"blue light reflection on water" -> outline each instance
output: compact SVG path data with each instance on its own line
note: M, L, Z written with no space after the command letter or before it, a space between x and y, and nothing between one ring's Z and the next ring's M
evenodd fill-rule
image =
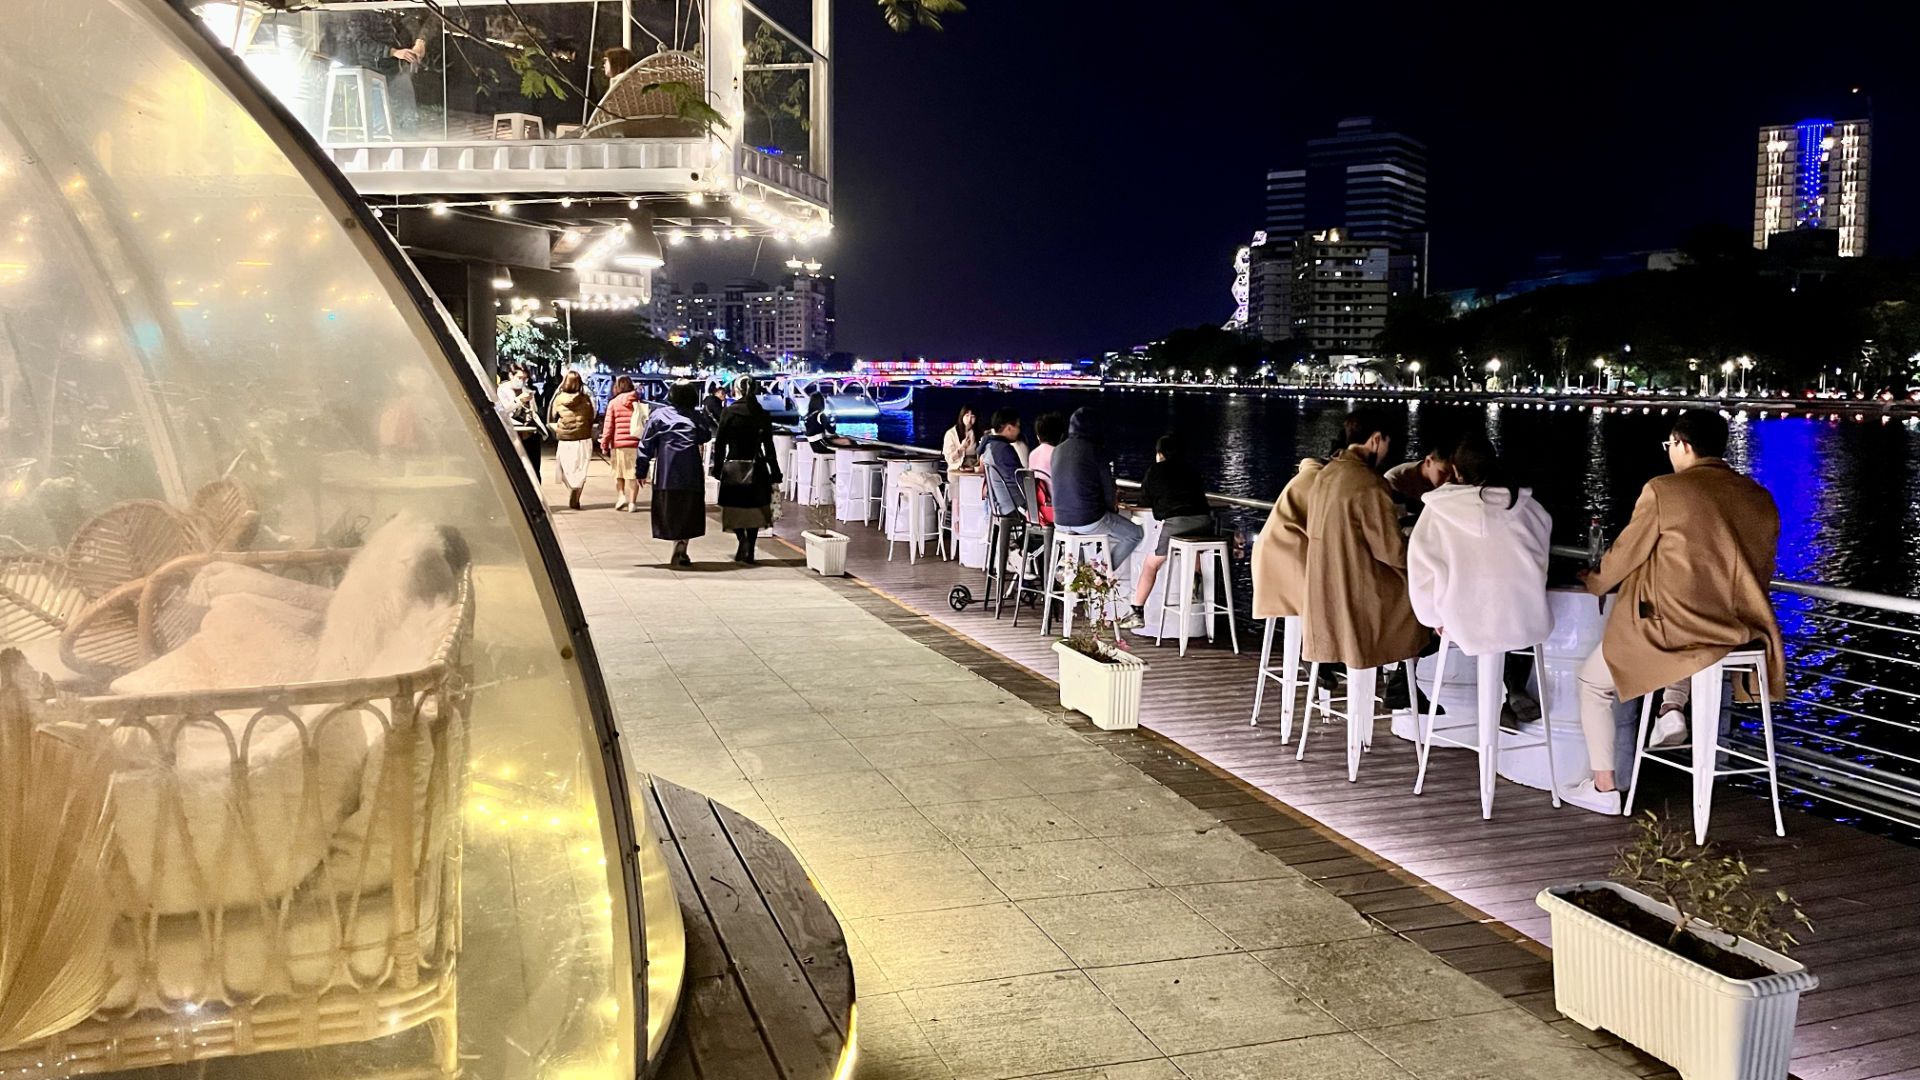
M1781 511L1778 576L1899 595L1914 595L1920 524L1920 433L1899 424L1792 418L1735 420L1728 461L1766 485ZM921 389L911 414L887 414L875 427L882 439L934 447L964 401L984 415L1008 406L1030 421L1042 411L1097 406L1120 475L1138 478L1150 462L1153 439L1166 430L1184 433L1209 487L1225 494L1272 500L1304 456L1324 453L1338 435L1347 404L1271 393L1207 394L1159 390L1019 391ZM1380 405L1405 417L1408 444L1396 451L1409 459L1433 441L1477 429L1494 436L1554 518L1556 542L1584 545L1589 518L1599 515L1612 536L1625 524L1645 480L1668 470L1661 442L1672 424L1672 412L1595 413L1587 406L1560 409L1427 403ZM1790 699L1775 712L1780 741L1874 770L1900 771L1901 760L1856 744L1920 759L1920 736L1855 714L1903 721L1913 714L1920 673L1920 636L1835 622L1834 615L1906 628L1915 620L1778 594L1774 600L1789 646ZM1825 816L1854 822L1857 816L1799 797L1793 801ZM1261 514L1235 510L1227 515L1233 528L1258 530ZM1758 738L1758 718L1739 712L1735 722ZM1240 596L1251 594L1241 567ZM1910 840L1914 830L1892 830Z

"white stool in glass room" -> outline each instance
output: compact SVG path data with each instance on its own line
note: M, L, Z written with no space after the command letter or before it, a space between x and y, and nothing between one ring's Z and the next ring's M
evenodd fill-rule
M1263 643L1251 720L1253 727L1258 725L1269 680L1281 683L1281 738L1283 745L1291 736L1298 687L1304 622L1301 615L1266 618ZM1280 668L1272 667L1272 654L1277 625L1281 632L1283 657Z
M1332 690L1320 687L1320 661L1309 665L1306 708L1302 720L1295 760L1304 760L1307 738L1311 731L1316 711L1324 722L1337 719L1346 722L1348 781L1357 781L1361 753L1371 748L1373 725L1380 715L1376 713L1378 680L1382 668L1348 669L1346 673L1347 689L1343 709L1334 709ZM1403 660L1410 695L1415 684L1414 659ZM1391 721L1391 711L1386 717Z
M1169 538L1167 561L1161 572L1167 576L1161 596L1155 640L1157 646L1163 641L1170 596L1175 588L1180 589L1178 641L1180 657L1186 652L1196 589L1203 593L1198 612L1206 618L1206 632L1209 642L1214 640L1215 615L1225 614L1235 655L1239 653L1229 560L1229 541L1213 535ZM1226 598L1224 604L1217 600L1217 586L1224 588Z
M1638 792L1638 781L1642 762L1651 761L1692 775L1692 804L1695 841L1700 845L1706 843L1714 780L1722 776L1766 774L1777 836L1786 836L1780 805L1777 763L1770 701L1766 691L1768 668L1765 650L1751 648L1732 651L1725 658L1690 677L1690 743L1672 747L1652 747L1648 745L1656 693L1644 697L1636 742L1633 774L1623 814L1631 817ZM1729 673L1751 672L1757 686L1765 758L1724 745L1720 739L1719 726L1725 678ZM1720 755L1753 763L1747 768L1719 768Z
M327 70L322 126L327 143L362 143L376 141L389 141L393 139L386 79L382 74L360 67L332 66Z
M1490 819L1500 753L1542 745L1546 750L1550 793L1554 807L1562 805L1552 751L1551 706L1543 693L1541 703L1542 739L1521 743L1506 742L1507 737L1523 734L1500 723L1505 697L1504 665L1509 652L1465 657L1476 662L1477 714L1473 722L1437 726L1441 689L1444 683L1448 656L1455 646L1443 632L1437 654L1429 708L1422 721L1416 741L1419 765L1413 790L1416 795L1422 794L1431 747L1434 743L1474 750L1479 756L1479 784L1483 819ZM1510 652L1532 656L1537 670L1544 672L1543 650L1539 644ZM1477 733L1472 741L1453 737L1446 733L1471 730Z
M529 141L546 139L545 121L539 116L532 113L496 113L493 117L493 136L496 140Z
M945 558L944 539L937 526L938 498L933 491L923 488L903 486L895 488L892 517L897 526L888 532L888 561L892 561L895 543L907 543L911 563L915 563L925 544L930 541L935 542L941 557Z
M1063 636L1071 636L1074 613L1081 596L1062 578L1062 570L1083 561L1096 561L1112 569L1111 535L1103 532L1085 533L1072 533L1056 528L1050 544L1047 562L1045 589L1042 595L1042 634L1047 634L1051 625L1052 604L1056 599L1062 604L1061 631Z

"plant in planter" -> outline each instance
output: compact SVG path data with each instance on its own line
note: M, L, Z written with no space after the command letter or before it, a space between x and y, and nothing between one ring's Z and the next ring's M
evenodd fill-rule
M1121 582L1115 573L1098 561L1078 560L1059 571L1069 588L1085 602L1088 616L1071 635L1056 642L1053 647L1060 661L1060 704L1088 715L1098 727L1112 731L1138 727L1142 677L1148 665L1128 650L1111 613L1120 598Z
M1817 984L1817 979L1783 952L1797 944L1795 929L1812 925L1784 891L1765 888L1756 879L1765 872L1742 857L1692 842L1690 828L1669 825L1650 813L1636 822L1634 838L1620 853L1610 880L1548 888L1536 900L1552 917L1556 1008L1586 1027L1606 1029L1668 1063L1689 1080L1779 1080L1787 1075L1799 995Z
M833 529L834 518L832 505L810 505L805 508L809 526L802 534L808 568L823 576L844 576L850 537Z

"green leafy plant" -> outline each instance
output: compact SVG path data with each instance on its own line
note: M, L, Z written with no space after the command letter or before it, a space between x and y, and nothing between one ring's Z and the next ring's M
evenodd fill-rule
M679 119L700 125L705 133L711 135L715 128L727 129L731 126L722 113L706 102L703 90L682 81L675 80L644 84L642 93L660 92L667 95L674 104L675 114Z
M959 13L967 10L963 0L877 0L883 16L889 27L896 32L904 33L917 25L936 31L944 29L941 19L943 15Z
M1068 647L1094 659L1112 663L1114 651L1129 651L1111 611L1121 599L1122 583L1118 575L1099 560L1077 559L1060 570L1062 579L1071 591L1081 597L1087 611L1087 618L1064 640Z
M566 100L565 84L557 75L557 68L552 58L541 48L533 46L510 52L507 57L510 68L521 78L520 94L529 99L538 99L550 96L557 100Z
M1797 928L1813 929L1810 920L1784 890L1764 888L1756 879L1766 870L1752 866L1740 854L1722 854L1711 845L1695 845L1689 827L1672 825L1650 812L1636 820L1634 838L1619 851L1611 878L1674 907L1676 914L1667 944L1672 947L1696 918L1729 938L1729 946L1740 937L1783 953L1799 943L1793 932Z

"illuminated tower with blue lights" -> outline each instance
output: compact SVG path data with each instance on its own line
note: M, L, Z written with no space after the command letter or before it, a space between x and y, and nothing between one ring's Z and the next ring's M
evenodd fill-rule
M1759 129L1755 191L1754 246L1766 250L1777 236L1804 231L1823 231L1833 235L1835 253L1843 257L1860 256L1867 251L1870 162L1871 158L1870 124L1867 120L1806 119L1791 125L1766 126Z

